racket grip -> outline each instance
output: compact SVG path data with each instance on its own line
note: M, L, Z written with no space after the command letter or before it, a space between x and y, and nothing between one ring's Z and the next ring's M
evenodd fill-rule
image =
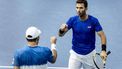
M105 65L106 61L107 60L103 60L103 64Z
M110 51L108 51L107 54L108 55L112 52Z

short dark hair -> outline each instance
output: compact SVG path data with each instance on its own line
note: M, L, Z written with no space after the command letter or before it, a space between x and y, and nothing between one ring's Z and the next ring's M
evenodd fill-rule
M39 37L32 39L27 39L27 38L25 39L29 42L35 42L40 39L39 38Z
M88 7L88 3L87 0L77 0L76 3L83 3L86 9Z

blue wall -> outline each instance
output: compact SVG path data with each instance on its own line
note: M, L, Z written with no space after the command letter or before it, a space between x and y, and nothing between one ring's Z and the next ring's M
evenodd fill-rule
M50 48L50 36L56 35L57 37L58 29L61 24L66 22L70 16L76 15L75 8L75 1L77 0L0 0L0 65L11 65L12 58L14 53L16 49L21 48L24 46L26 46L25 34L25 30L30 26L35 26L42 30L42 34L41 36L40 43L38 44L46 46ZM121 26L122 28L122 15L121 17L122 11L122 4L121 6L122 1L120 0L88 0L89 4L88 11L89 14L93 15L98 18L101 24L102 25L107 37L107 42L108 50L111 50L112 52L108 58L107 66L108 68L117 69L121 69L122 64L122 60L121 57L122 55L121 51L122 47L121 45L122 41L121 37L122 33ZM58 57L57 62L53 65L49 63L49 66L62 66L64 67L68 65L69 51L71 48L72 31L71 30L63 37L62 38L58 37L57 43ZM100 51L100 39L97 35L97 40L96 44L97 48L97 51Z

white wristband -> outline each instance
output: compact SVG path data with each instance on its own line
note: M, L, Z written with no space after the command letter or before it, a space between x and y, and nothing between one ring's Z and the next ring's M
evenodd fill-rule
M56 50L56 44L51 44L51 50Z

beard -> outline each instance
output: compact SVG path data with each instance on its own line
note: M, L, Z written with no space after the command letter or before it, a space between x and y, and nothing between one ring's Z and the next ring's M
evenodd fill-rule
M78 16L82 17L86 15L86 12L84 11L80 12L77 12Z

